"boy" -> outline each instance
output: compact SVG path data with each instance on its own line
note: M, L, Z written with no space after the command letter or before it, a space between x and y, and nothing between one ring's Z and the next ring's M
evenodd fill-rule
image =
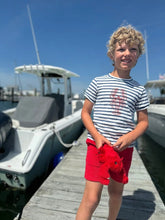
M111 145L123 160L123 165L128 177L128 173L131 163L134 143L137 138L144 133L148 126L147 108L149 104L145 89L130 77L131 70L136 64L139 57L144 51L144 40L141 33L135 29L130 25L118 28L111 37L107 46L108 50L107 54L113 62L114 70L107 75L100 77L96 77L91 83L86 91L85 96L86 97L82 111L82 119L85 126L88 131L88 136L87 143L88 147L87 151L85 175L86 183L83 197L77 213L76 220L90 220L94 211L99 203L103 186L99 181L99 169L100 165L98 159L98 149L105 144ZM110 173L110 182L108 186L109 198L109 213L108 220L116 220L122 203L122 196L124 185L122 182L122 177L118 174ZM136 110L138 122L135 128L133 121L133 117ZM93 122L91 118L91 113L94 105L93 118Z

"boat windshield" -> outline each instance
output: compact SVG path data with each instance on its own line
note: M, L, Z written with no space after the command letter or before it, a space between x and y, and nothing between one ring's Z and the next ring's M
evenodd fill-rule
M45 80L48 82L45 84L45 94L49 94L52 93L64 95L64 79L62 78L53 78Z

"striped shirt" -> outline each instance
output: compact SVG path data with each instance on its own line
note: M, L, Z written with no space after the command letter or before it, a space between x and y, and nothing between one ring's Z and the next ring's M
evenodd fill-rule
M149 103L145 88L137 82L131 78L129 79L125 79L114 77L109 74L100 77L96 77L90 84L85 93L85 97L94 104L93 115L93 122L97 130L101 134L105 137L113 144L118 140L118 138L134 129L134 124L133 120L134 112L146 109L149 105ZM87 137L93 140L93 139L89 132ZM130 147L133 147L135 143L131 143Z

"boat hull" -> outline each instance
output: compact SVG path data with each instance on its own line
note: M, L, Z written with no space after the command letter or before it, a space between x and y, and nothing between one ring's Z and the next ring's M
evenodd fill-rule
M148 112L149 126L146 132L146 134L150 136L153 140L163 147L165 147L165 105L161 105L155 104L157 105L150 105Z
M52 169L54 157L60 152L66 153L66 152L70 149L65 147L60 143L59 139L54 131L51 129L49 134L46 135L47 139L44 143L40 152L34 162L33 160L32 163L34 164L29 170L21 172L18 169L18 172L10 167L8 167L9 169L0 166L0 181L5 183L9 186L25 190L26 189L35 182L46 176L48 172L48 170ZM81 134L84 128L80 117L78 117L78 119L73 122L72 121L68 122L69 119L69 115L68 117L68 121L66 118L67 123L61 127L58 131L63 142L67 143L71 143L78 138ZM65 119L61 119L62 122ZM25 155L24 160L26 157Z

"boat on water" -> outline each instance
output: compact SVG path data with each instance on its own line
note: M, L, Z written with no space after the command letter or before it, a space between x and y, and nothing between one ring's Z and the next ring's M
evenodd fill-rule
M56 155L61 152L65 153L74 143L83 131L83 124L81 120L81 109L83 104L83 100L77 100L77 106L74 99L74 110L72 104L71 77L78 77L78 75L72 72L62 68L53 66L36 64L38 65L27 65L16 67L15 72L19 74L24 73L36 74L41 80L41 96L36 96L22 97L19 102L16 108L10 109L0 113L0 181L12 187L22 189L26 189L38 178L47 173L49 167L53 162Z
M163 147L165 147L165 79L161 79L163 80L158 80L148 81L145 85L146 90L147 90L150 102L150 105L148 109L148 112L149 126L146 132L146 134L150 136L152 139Z

